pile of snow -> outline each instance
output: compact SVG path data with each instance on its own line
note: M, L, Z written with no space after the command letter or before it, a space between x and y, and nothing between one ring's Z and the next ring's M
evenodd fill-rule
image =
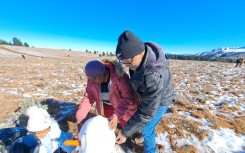
M114 145L115 147L115 139L116 141L114 130L110 130L108 124L108 119L105 118L99 115L97 116L92 118L86 121L82 127L79 133L79 138L81 142L81 146L79 149L79 153L110 153L115 152Z

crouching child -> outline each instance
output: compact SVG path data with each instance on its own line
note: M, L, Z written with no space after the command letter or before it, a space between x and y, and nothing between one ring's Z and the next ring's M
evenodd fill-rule
M72 138L73 137L72 133L68 132L63 132L65 131L60 130L58 123L54 120L52 119L50 115L45 109L36 107L37 106L32 106L27 109L26 114L29 118L28 120L27 127L28 131L34 133L36 137L40 140L41 145L40 148L43 152L52 153L56 151L56 150L60 148L64 151L68 153L71 153L75 148L76 147L70 146L65 146L63 143L64 141Z

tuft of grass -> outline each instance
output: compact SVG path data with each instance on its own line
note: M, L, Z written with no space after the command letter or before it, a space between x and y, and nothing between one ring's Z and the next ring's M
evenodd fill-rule
M196 95L200 94L200 91L194 90L190 90L189 93Z
M192 110L193 111L197 109L196 105L195 104L191 104L186 107L188 111Z
M172 107L167 109L169 110L167 111L171 112L173 117L179 117L178 111L174 108Z
M231 89L227 87L226 87L222 89L225 91L229 91Z
M177 153L197 153L197 149L192 145L185 145L185 146L178 148Z
M227 113L230 113L241 110L237 107L235 106L230 107L228 104L224 104L226 105L222 105L220 108L220 110Z
M36 101L29 98L27 98L23 99L19 104L19 108L14 112L15 119L16 121L16 125L17 124L21 126L26 126L27 124L28 118L25 114L25 113L28 107L29 108L31 106L37 106L38 108L42 108L46 110L48 109L48 106L46 105L44 105Z
M170 141L171 147L173 151L176 151L177 147L177 143L176 140L173 135L170 135L168 136Z
M165 145L160 144L156 144L157 147L159 151L164 152L165 147L163 146Z
M243 91L241 90L234 90L230 92L233 94L236 95L242 94Z
M205 104L208 99L207 97L199 97L195 99L200 103Z
M186 106L186 101L187 101L185 97L183 95L179 94L177 94L174 98L175 103L173 103L181 106L185 106L184 107Z
M207 131L203 130L201 131L200 132L198 136L199 140L204 140L202 139L206 138L207 134Z
M231 125L232 125L234 130L235 130L236 133L241 134L245 134L245 117L243 116L237 116L239 117L235 117L235 122L232 122Z
M204 118L204 115L198 111L193 111L195 112L191 112L191 115L196 118L200 119Z

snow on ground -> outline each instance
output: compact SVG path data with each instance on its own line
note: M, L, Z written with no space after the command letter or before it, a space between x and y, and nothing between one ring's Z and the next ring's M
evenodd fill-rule
M157 142L166 146L163 152L178 152L178 149L172 149L175 145L179 148L191 145L195 147L197 152L215 152L219 153L228 152L245 152L245 113L244 109L245 105L245 82L244 84L245 76L245 68L234 68L234 64L222 63L217 63L186 61L172 61L170 65L175 83L175 91L177 95L175 99L178 105L174 104L170 106L174 109L177 109L177 113L180 118L187 119L196 123L201 123L201 126L198 126L199 129L205 130L206 134L205 138L201 140L195 135L187 131L181 131L185 134L184 138L173 134L174 142L166 141L166 139L171 140L168 132L161 134L157 137ZM218 117L216 116L225 117L225 126L218 122L220 118L215 118L212 121L212 117ZM239 116L240 123L235 125L231 123L237 121ZM166 114L165 117L171 119L173 115ZM196 108L188 107L189 104L194 104ZM206 118L207 114L202 113L206 111L210 113L208 118ZM236 132L237 126L241 126L241 131L237 130ZM171 124L168 128L173 128ZM171 143L176 144L171 147ZM194 114L199 113L201 114Z

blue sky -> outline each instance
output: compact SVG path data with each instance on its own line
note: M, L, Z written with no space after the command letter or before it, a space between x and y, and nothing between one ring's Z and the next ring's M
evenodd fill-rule
M14 37L20 38L22 42L26 42L31 46L46 48L81 50L115 51L118 36L126 29L130 30L140 37L144 41L153 41L159 43L167 53L198 53L221 47L240 47L245 46L245 13L244 8L245 4L245 0L155 0L147 1L143 0L139 1L127 0L122 1L108 0L103 1L95 0L13 0L10 1L4 0L0 2L0 39L10 41Z

